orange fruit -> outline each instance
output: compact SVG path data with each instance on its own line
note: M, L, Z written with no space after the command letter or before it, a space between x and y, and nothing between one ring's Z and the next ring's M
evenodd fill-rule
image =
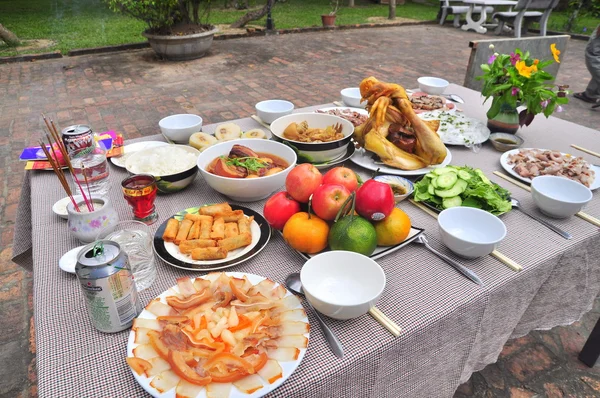
M383 220L374 223L375 229L377 236L377 244L380 246L392 246L400 243L405 240L409 233L411 228L411 222L408 215L400 209L395 207L389 215Z
M283 231L283 238L292 248L301 252L311 254L319 252L327 247L328 239L329 227L327 223L315 215L304 212L298 212L290 217L284 226Z

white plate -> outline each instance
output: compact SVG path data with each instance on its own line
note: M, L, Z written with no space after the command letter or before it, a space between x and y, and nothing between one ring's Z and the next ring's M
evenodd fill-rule
M251 394L242 393L233 385L229 398L256 398L261 397L271 392L284 383L297 368L300 364L306 352L306 349L300 349L300 353L298 359L294 361L284 362L279 361L284 376L272 384L267 384L262 388ZM138 375L130 368L131 372L138 383L150 394L154 397L167 398L175 398L175 388L161 394L150 385L151 379L143 375ZM256 284L267 278L258 275L238 272L228 272L225 274L238 278L242 278L246 276L252 284ZM133 357L133 349L138 345L134 343L135 335L133 329L129 335L127 347L127 357ZM144 309L137 318L156 319L155 315ZM168 290L157 297L166 305L166 296L173 293ZM206 392L204 389L196 398L206 398ZM300 321L309 323L308 317ZM310 340L310 332L304 335ZM179 291L176 285L171 290ZM288 290L286 296L292 295ZM298 308L303 308L301 304ZM201 277L206 278L207 276Z
M318 109L319 111L323 111L338 110L342 112L356 112L360 114L368 116L370 114L364 108L346 107L339 107L335 106L337 107L327 107Z
M501 166L510 174L514 177L520 180L529 184L531 183L531 179L522 177L512 169L515 166L508 163L508 157L519 152L520 150L535 149L545 151L548 149L530 148L518 148L503 153L500 159ZM594 181L589 188L591 190L595 190L600 188L600 166L594 165L589 163L590 169L595 172L595 177ZM566 154L561 152L561 154L566 155Z
M139 142L127 145L123 147L124 152L123 155L116 157L111 157L110 160L114 165L118 167L125 168L125 164L128 156L134 153L144 149L162 146L169 145L167 142L155 141L146 141L142 142Z
M53 207L52 205L52 210L55 214L64 219L68 219L68 214L66 209L68 204L71 203L70 197L66 197L54 203ZM73 197L76 202L77 202L83 199L83 197L78 195L74 195Z
M70 273L75 274L75 268L77 261L77 257L80 251L86 245L83 245L70 250L66 253L60 258L59 263L59 267L64 271Z
M423 175L433 171L433 169L446 166L451 162L452 158L451 151L447 148L447 156L441 164L429 166L427 167L415 170L404 170L393 168L382 163L376 163L371 156L376 156L374 153L367 151L363 148L359 148L350 159L354 163L369 170L376 171L379 169L380 174L388 174L404 176L412 176Z
M426 112L417 115L424 120L440 120L440 126L437 131L443 143L449 145L461 145L470 146L474 144L481 144L488 140L491 133L485 122L474 118L467 117L461 112L452 112L437 110L436 111Z

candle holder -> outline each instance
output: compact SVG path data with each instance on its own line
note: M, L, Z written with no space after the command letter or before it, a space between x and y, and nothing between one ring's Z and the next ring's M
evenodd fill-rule
M150 225L157 221L158 217L154 203L157 192L157 184L154 176L147 174L137 174L124 179L121 184L125 200L129 203L133 210L135 220L140 221L147 225Z

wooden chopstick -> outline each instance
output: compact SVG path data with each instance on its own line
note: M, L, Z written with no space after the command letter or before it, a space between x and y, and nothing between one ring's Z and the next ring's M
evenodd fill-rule
M499 171L495 171L494 174L501 178L518 186L521 188L531 192L531 188L523 183L518 181ZM586 213L580 211L574 215L600 228L600 219L594 217Z
M574 144L573 144L570 146L578 150L589 154L600 158L600 153L595 152L579 146Z
M489 254L494 257L514 271L519 272L524 268L520 265L497 250L494 250ZM415 201L412 198L408 200L414 205L433 217L437 219L438 215L437 213L428 208L422 204Z
M346 106L343 102L337 101L333 101L333 104L339 107L346 107Z
M270 126L267 124L261 119L257 116L256 115L252 115L251 118L260 124L264 127L271 131Z
M374 307L369 310L369 314L376 320L396 337L400 335L403 329L395 323L384 314L376 307Z

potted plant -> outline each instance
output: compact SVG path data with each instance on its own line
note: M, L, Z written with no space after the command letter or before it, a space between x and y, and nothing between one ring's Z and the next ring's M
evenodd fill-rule
M558 85L548 82L555 78L543 69L554 62L560 63L559 56L560 52L553 43L550 47L554 60L541 61L537 58L533 58L529 52L523 53L518 47L512 54L503 54L493 53L489 58L487 64L480 65L484 75L476 78L484 81L482 92L486 102L491 96L492 104L487 113L488 121L488 127L493 132L516 133L519 127L524 125L528 126L537 114L542 113L547 117L554 112L562 112L562 105L568 103L566 85ZM517 109L520 105L526 107L518 113ZM494 45L490 45L490 49L494 49Z
M105 0L113 11L121 12L146 22L149 27L141 34L149 40L151 46L158 55L169 60L186 60L198 58L204 56L210 47L214 36L217 30L214 26L202 21L200 16L208 18L211 0Z
M331 11L327 14L325 14L321 15L323 27L335 27L335 23L337 12L339 8L339 0L330 0Z

